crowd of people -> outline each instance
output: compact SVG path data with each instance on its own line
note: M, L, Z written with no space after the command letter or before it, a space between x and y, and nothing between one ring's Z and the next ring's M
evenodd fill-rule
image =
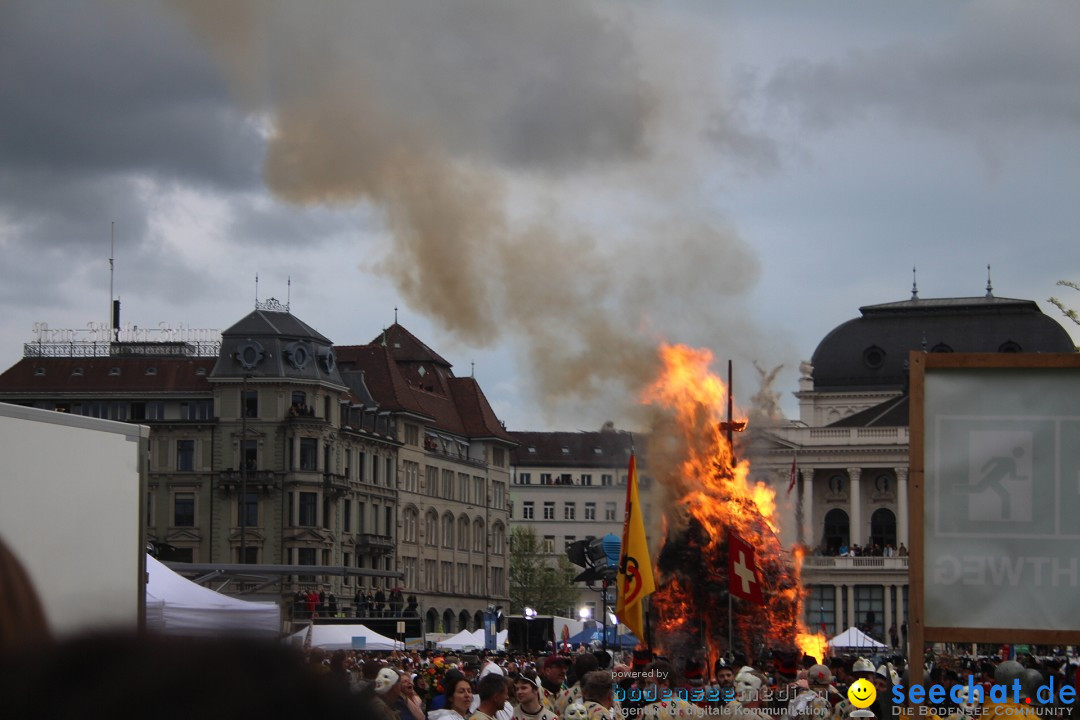
M360 618L385 617L418 617L418 602L416 596L411 594L406 597L401 587L390 588L387 592L381 588L369 589L359 588L353 597L351 608L341 603L333 592L319 586L306 589L298 589L293 595L292 617L295 621L320 617L344 617L348 616Z
M863 545L855 544L849 545L843 543L835 546L822 545L814 549L812 553L814 556L831 557L909 557L909 551L904 543L900 543L898 548L889 543L882 545L875 543Z

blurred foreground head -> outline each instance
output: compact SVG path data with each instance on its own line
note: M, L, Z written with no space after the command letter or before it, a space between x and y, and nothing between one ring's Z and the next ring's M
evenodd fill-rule
M332 673L315 674L299 652L272 642L245 640L208 641L116 634L87 636L65 642L22 647L0 653L0 692L6 717L69 718L85 716L87 712L103 717L120 718L190 719L199 717L278 718L318 717L322 720L365 717L368 698L352 696L345 682Z
M49 641L50 636L42 604L26 570L20 561L0 537L0 652L18 648L27 645L39 645Z

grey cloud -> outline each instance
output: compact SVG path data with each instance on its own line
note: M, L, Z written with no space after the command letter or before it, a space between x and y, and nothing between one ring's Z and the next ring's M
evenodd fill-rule
M253 128L232 107L232 103L215 68L176 21L151 3L63 2L52 0L16 0L5 3L0 28L0 120L0 166L10 173L49 172L64 180L77 176L136 173L230 187L258 184L262 144Z
M1075 28L1080 26L1080 4L1050 2L1027 4L973 3L962 16L957 33L938 41L894 43L874 50L852 50L840 59L825 62L789 61L762 86L767 99L806 126L826 129L873 114L971 136L979 143L1005 132L1029 132L1035 129L1075 127L1080 120L1080 78L1074 70L1080 65L1080 43L1075 42Z

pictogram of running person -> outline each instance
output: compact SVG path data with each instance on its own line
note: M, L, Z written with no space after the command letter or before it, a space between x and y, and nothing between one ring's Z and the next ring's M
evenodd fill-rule
M1012 451L1011 456L998 456L990 458L980 469L978 482L971 484L953 486L953 493L957 495L972 495L981 493L988 490L999 499L1001 510L1001 519L1008 520L1016 520L1027 519L1014 517L1014 507L1011 493L1003 485L1004 481L1023 482L1030 478L1025 475L1020 475L1017 468L1017 463L1025 454L1024 449L1017 445Z

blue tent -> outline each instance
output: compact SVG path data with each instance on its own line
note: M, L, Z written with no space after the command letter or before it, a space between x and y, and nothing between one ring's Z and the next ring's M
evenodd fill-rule
M639 641L636 637L629 633L622 635L617 635L617 627L613 626L607 626L607 645L610 647L633 647L637 645ZM600 643L601 637L601 627L598 626L594 628L587 627L577 634L570 637L569 641L571 645L584 644Z

